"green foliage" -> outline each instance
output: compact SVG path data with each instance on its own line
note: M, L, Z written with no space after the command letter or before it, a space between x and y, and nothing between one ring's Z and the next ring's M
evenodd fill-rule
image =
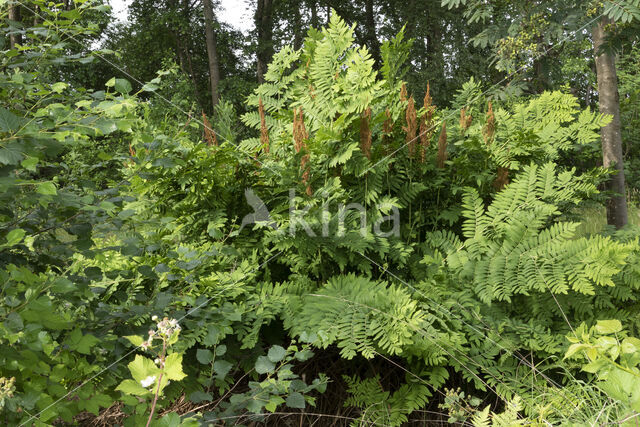
M350 396L345 402L345 406L360 408L362 414L358 420L353 422L351 426L364 425L374 425L399 426L408 421L407 415L425 405L431 395L430 388L425 384L420 384L414 380L402 385L392 393L383 390L381 385L379 376L362 380L345 376L344 379L347 385Z
M564 358L579 358L588 362L582 366L582 370L596 375L598 387L611 399L621 402L624 406L623 413L624 418L632 418L624 415L625 410L636 416L640 411L640 371L638 367L640 363L640 340L627 334L619 320L601 320L589 329L584 323L566 338L572 343L566 353Z
M554 165L549 163L541 167L533 166L526 167L515 181L497 195L485 212L484 204L475 190L469 189L463 198L463 216L465 220L462 226L465 241L440 241L446 237L436 231L431 241L447 248L443 255L446 259L447 266L463 279L472 281L475 293L482 302L489 303L494 300L511 302L514 294L530 295L548 292L565 294L572 291L593 296L595 286L612 286L614 276L620 272L631 252L638 249L636 243L622 244L600 236L574 238L577 223L553 222L549 221L559 213L558 204L579 201L581 195L596 192L593 184L579 180L570 171L556 175Z
M243 122L253 133L247 138L234 121L236 110L230 102L220 101L212 120L220 145L208 145L195 118L200 116L186 76L168 61L137 94L132 83L117 76L106 80L105 90L91 91L52 78L57 61L83 62L81 57L68 57L56 25L73 35L87 31L62 11L48 10L50 20L30 27L36 43L8 51L0 69L0 189L0 282L3 288L0 309L0 402L9 423L74 423L118 405L124 425L138 425L165 411L154 425L188 425L265 419L270 413L303 410L315 405L331 380L311 358L319 351L342 367L366 359L371 366L345 376L349 396L343 400L361 423L400 425L410 422L411 413L425 408L449 379L502 404L472 414L483 402L455 393L446 394L443 405L453 417L481 425L514 425L525 415L538 422L561 419L585 394L576 384L560 389L554 381L565 366L556 358L567 351L563 338L574 324L605 316L630 322L637 317L636 293L640 284L638 229L579 237L571 213L596 197L601 171L582 174L556 165L562 153L593 143L608 119L581 108L574 97L556 90L523 100L496 103L490 115L480 81L470 80L431 118L438 129L447 119L448 145L437 144L437 131L407 150L406 99L401 98L403 63L412 48L402 32L382 46L380 74L368 49L356 44L357 32L333 12L327 28L311 31L301 49L286 47L275 55L262 84L249 96ZM617 340L618 323L599 323L592 334L604 335L574 351L602 352L616 364L636 372L632 339ZM272 222L242 223L251 213L250 196L267 206ZM405 371L389 387L375 366ZM170 411L181 398L195 404L197 414ZM464 105L472 122L450 123ZM187 115L166 108L163 98L173 101ZM269 152L257 134L257 130L269 135ZM157 359L135 354L140 350L156 352ZM158 331L145 329L159 315ZM620 387L604 391L620 398ZM418 107L416 121L428 114ZM510 183L498 170L508 169ZM630 382L620 377L625 393Z

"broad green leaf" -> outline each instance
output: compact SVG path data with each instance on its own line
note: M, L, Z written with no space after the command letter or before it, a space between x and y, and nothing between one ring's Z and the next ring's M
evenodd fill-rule
M51 286L51 290L56 293L63 294L70 292L77 289L73 282L63 277L60 277L55 280Z
M115 79L114 86L115 90L123 94L128 94L132 89L131 83L127 80L125 79Z
M130 342L136 347L137 347L141 346L144 341L145 341L143 337L135 335L130 335L132 336L125 336L124 338L128 340Z
M57 194L57 190L55 185L51 182L43 182L37 185L37 191L39 194L48 195L55 195Z
M277 345L273 345L269 350L267 356L270 361L276 363L280 361L284 358L286 354L286 350L282 347Z
M621 345L621 349L622 353L628 354L629 353L640 352L640 339L633 337L629 337L624 339Z
M213 367L214 371L217 375L217 378L222 379L224 379L229 372L232 368L233 366L234 365L229 362L224 360L217 360L216 362L215 360Z
M0 107L0 131L5 132L12 132L18 130L20 126L20 121L19 117L14 114L10 111L3 107Z
M268 357L264 356L259 356L255 364L255 370L260 374L271 373L275 370L275 365Z
M12 230L8 233L6 237L7 239L7 244L8 246L12 246L21 243L26 233L23 229L18 228L13 230Z
M96 344L100 342L96 337L90 334L83 334L79 328L76 328L69 337L68 343L70 350L75 350L83 354L91 354L91 350Z
M595 328L598 333L603 334L608 334L620 332L622 329L622 325L620 321L616 319L611 320L599 320L597 323Z
M182 380L186 375L182 370L182 354L177 353L173 353L166 357L163 370L166 376L169 380L173 380L178 381Z
M212 346L218 343L219 339L219 331L217 327L213 326L211 326L202 342L206 346Z
M300 361L305 361L309 359L314 356L314 352L308 349L304 349L300 351L295 353L295 358Z
M35 157L28 157L21 162L22 167L32 172L36 172L36 166L39 161L39 159Z
M202 364L210 364L213 359L213 354L210 350L206 349L198 349L196 353L196 357L198 361Z
M157 376L160 374L160 370L152 360L141 355L136 355L133 361L128 364L129 369L134 379L139 382L145 379L150 376Z
M11 143L4 146L4 147L0 145L0 164L9 165L17 165L24 157L21 146L15 143Z
M271 412L275 412L275 411L280 404L285 403L285 400L281 397L277 395L271 395L269 399L269 402L265 405L265 409L266 409Z
M52 92L61 93L68 87L68 84L63 82L55 82L51 87Z
M297 408L301 409L305 408L306 404L305 400L303 395L298 392L293 392L287 397L286 401L286 405L291 408Z
M141 395L151 394L150 390L144 388L140 383L130 379L125 380L116 387L116 391L121 391L124 393L137 396L143 396Z

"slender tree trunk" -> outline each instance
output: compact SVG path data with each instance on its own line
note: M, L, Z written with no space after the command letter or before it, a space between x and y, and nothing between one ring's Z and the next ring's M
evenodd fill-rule
M317 6L317 0L310 0L310 4L311 18L311 25L312 27L317 29L319 25L318 13Z
M613 225L617 228L621 228L627 224L628 218L626 199L621 130L619 98L615 58L612 54L600 50L604 44L606 27L612 22L604 16L593 29L593 40L599 98L600 112L613 117L613 121L601 130L601 135L603 155L603 166L617 170L608 183L608 189L616 194L607 202L607 218L608 224Z
M367 44L373 58L380 67L381 63L380 44L377 35L374 12L374 7L373 0L365 0L365 23L367 34Z
M303 36L302 21L299 4L293 3L293 13L294 17L293 21L294 31L294 37L293 46L295 50L299 49L302 45Z
M212 107L215 108L218 102L218 89L220 78L217 49L217 44L216 35L213 28L214 17L211 0L203 0L204 8L205 25L206 39L208 58L211 87L211 91Z
M8 19L17 22L21 22L21 9L19 3L15 2L10 4L8 12ZM16 44L22 44L22 38L21 34L10 34L10 48L13 49L15 48Z
M257 0L257 6L255 18L258 35L257 58L257 75L259 83L263 83L267 68L273 54L273 30L272 7L272 0Z

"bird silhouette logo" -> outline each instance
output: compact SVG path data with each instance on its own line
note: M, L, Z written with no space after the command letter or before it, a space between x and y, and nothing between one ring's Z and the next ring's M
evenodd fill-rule
M245 197L249 205L253 208L254 212L246 215L244 217L241 224L240 232L245 226L261 222L266 222L268 226L275 230L279 229L276 223L271 217L268 209L264 203L255 193L250 187L245 190Z

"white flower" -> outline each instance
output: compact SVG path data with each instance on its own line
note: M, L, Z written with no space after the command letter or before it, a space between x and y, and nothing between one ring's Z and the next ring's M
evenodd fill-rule
M146 388L150 386L155 383L156 377L157 376L148 376L148 377L144 379L141 381L140 382L143 387Z
M153 315L151 318L152 321L156 321L158 320L158 316L157 315Z
M140 347L144 350L147 350L150 346L150 342L148 341L144 341L141 345Z
M158 358L157 357L154 361L154 363L159 364L160 364L161 360Z

